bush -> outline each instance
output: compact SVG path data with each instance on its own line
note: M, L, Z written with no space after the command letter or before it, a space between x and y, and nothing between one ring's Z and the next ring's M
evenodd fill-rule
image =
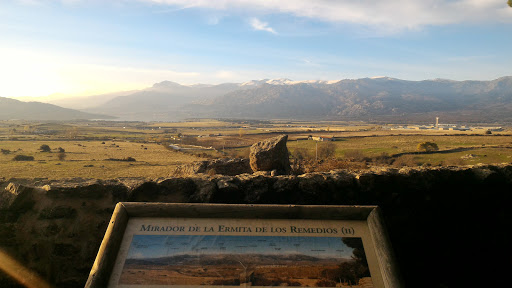
M433 142L423 142L418 144L417 149L419 151L430 152L434 151L438 151L439 149L437 144Z
M40 149L41 152L51 152L51 148L48 146L50 145L44 144L42 145L41 145L39 149Z
M393 162L393 166L399 167L410 166L408 167L419 166L420 164L417 158L411 155L403 155L399 157Z
M296 160L292 162L292 174L297 175L314 172L327 172L338 169L368 169L366 162L352 162L344 160L334 159L328 159L326 160L315 161L313 160L308 161L302 160Z
M124 158L121 158L123 159L117 158L110 158L104 160L108 161L118 161L135 162L136 160L136 159L132 157L128 157Z
M1 149L1 153L5 155L9 154L12 152L8 149Z
M240 150L230 149L226 152L231 158L242 158L249 159L250 153L250 148L245 148Z
M63 152L59 152L57 156L59 157L57 158L61 161L64 161L67 155Z
M366 161L366 157L365 156L361 150L348 150L350 151L346 151L344 155L345 157L348 161L352 161L359 162Z
M372 161L373 163L381 165L389 165L393 163L394 159L385 152L382 153L382 154L373 158Z
M216 175L216 170L212 168L208 170L207 173L209 176L213 176Z
M334 143L330 142L326 142L319 145L318 150L318 155L319 159L324 159L331 158L335 156L336 149L336 145Z
M34 161L34 157L33 156L21 155L16 155L13 159L13 161Z
M300 160L311 159L310 153L309 153L308 149L304 148L296 148L292 154L293 158Z
M66 150L61 147L58 147L57 149L59 153L64 153L65 151Z

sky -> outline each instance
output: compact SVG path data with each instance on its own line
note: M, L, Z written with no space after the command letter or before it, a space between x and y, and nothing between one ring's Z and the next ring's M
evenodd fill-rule
M47 0L0 0L0 97L41 96L74 97L145 88L155 83L167 80L183 84L241 82L263 79L287 78L294 80L335 80L382 76L411 80L420 80L442 78L456 80L490 80L512 74L512 10L504 0L291 0Z
M127 259L132 258L149 258L162 257L187 254L190 255L213 254L260 254L269 255L300 254L323 258L335 257L351 259L353 249L346 246L340 237L300 237L272 236L228 236L206 235L135 235L133 239L128 252Z

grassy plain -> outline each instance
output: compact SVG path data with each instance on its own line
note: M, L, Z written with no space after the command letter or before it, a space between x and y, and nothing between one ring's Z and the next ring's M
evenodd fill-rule
M44 141L0 141L0 148L12 151L8 154L0 154L0 177L9 178L49 178L53 179L79 177L87 178L110 179L121 177L141 177L153 179L170 175L176 166L196 161L201 159L193 155L169 150L161 145L154 143L145 144L121 141ZM12 161L14 155L26 155L35 157L35 161ZM39 147L44 144L49 145L52 150L51 152L40 152ZM66 157L62 160L59 159L58 147L64 148ZM130 156L137 161L114 161L106 159L127 159Z
M387 153L389 156L406 153L410 153L416 157L419 163L428 163L432 165L450 165L454 164L461 165L471 165L481 163L486 164L512 162L512 136L508 135L501 136L491 135L464 135L460 134L450 135L413 135L373 136L349 136L345 138L339 138L338 141L330 142L336 144L336 157L343 158L348 154L358 151L368 157L375 157ZM311 158L316 150L316 145L320 148L329 142L318 142L311 140L298 140L288 142L289 150L293 155L297 148L304 148L311 152ZM417 144L427 141L437 143L440 151L453 150L451 153L413 154L417 149Z
M288 147L293 159L298 151L307 152L309 159L315 159L317 147L320 151L328 143L308 140L308 136L322 136L335 137L335 152L333 156L339 159L349 159L355 155L364 161L384 155L405 165L461 165L505 163L512 162L512 131L507 129L487 135L485 129L470 131L392 130L385 126L361 123L335 122L264 121L236 120L226 121L201 119L187 122L161 123L100 121L50 122L4 121L0 123L0 178L47 178L54 179L76 177L107 179L119 177L132 177L157 178L169 176L176 166L211 157L247 157L250 145L261 140L281 134L289 134ZM439 151L431 154L417 154L417 144L426 141L438 143ZM34 161L12 161L16 155L34 156ZM51 146L52 152L42 152L38 149L44 144ZM168 149L170 143L186 149L179 151ZM63 159L56 149L60 147L66 151ZM126 160L129 156L137 161L113 161L108 159Z

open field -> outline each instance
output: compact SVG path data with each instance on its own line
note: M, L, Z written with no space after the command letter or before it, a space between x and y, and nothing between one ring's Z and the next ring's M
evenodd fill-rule
M364 157L375 157L385 153L391 156L404 153L413 153L417 152L417 144L427 141L437 143L440 151L453 150L454 152L445 154L441 153L425 154L414 155L418 160L418 162L429 163L432 165L438 165L444 162L462 165L471 165L479 163L488 164L510 162L512 161L512 136L502 136L484 135L478 136L456 135L430 135L426 136L422 135L396 135L392 136L368 136L340 138L339 141L329 142L318 142L311 140L307 140L289 141L288 147L292 155L299 148L307 149L313 158L316 146L321 147L327 143L334 143L336 146L336 157L342 158L354 151L360 151ZM464 151L456 151L459 149Z
M172 285L241 286L246 284L239 280L244 277L244 269L239 265L219 265L215 266L205 265L167 265L163 266L134 266L126 267L122 272L120 284L133 285ZM251 268L251 281L253 286L287 286L318 287L317 283L322 281L329 282L321 276L323 271L328 270L334 270L339 266L335 265L312 266L304 266L290 265L278 267L280 265L262 265ZM334 281L332 285L325 285L325 287L333 287L337 284ZM352 285L353 288L360 287L356 285Z
M401 130L391 130L389 125L326 121L322 122L288 121L212 120L200 119L195 121L166 123L125 122L105 121L47 122L5 121L0 122L0 175L5 178L49 178L54 179L74 177L101 178L132 177L156 178L169 176L176 166L208 158L231 157L248 157L250 146L255 142L281 134L289 134L288 146L292 159L300 152L310 159L316 159L316 151L327 145L334 145L334 153L329 157L367 162L384 155L389 159L385 164L393 163L397 166L432 165L463 165L503 163L512 162L512 130L506 128L502 131L489 134L483 129L471 131ZM417 144L427 141L437 143L439 151L426 154L417 154ZM318 136L335 137L335 142L319 142L308 140L308 136ZM34 161L12 161L16 155L34 156ZM49 145L52 152L42 152L38 149L44 144ZM168 148L170 144L185 149L178 152ZM137 161L112 161L107 159L127 159L131 157ZM60 147L65 150L63 157L56 149Z
M76 177L107 179L119 177L134 177L155 178L168 176L177 165L189 163L200 159L192 155L171 151L160 145L153 143L144 144L131 142L95 141L0 141L0 148L11 151L9 154L0 154L0 176L6 178L49 178L54 179ZM15 161L11 160L17 155L34 156L34 161ZM51 152L40 152L39 147L44 144L49 145L52 150ZM60 161L58 147L64 148L65 158ZM137 161L114 161L106 159L127 159L130 156Z

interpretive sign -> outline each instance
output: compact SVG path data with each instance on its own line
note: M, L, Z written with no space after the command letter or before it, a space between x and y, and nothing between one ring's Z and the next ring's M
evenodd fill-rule
M261 205L188 204L143 203L118 203L87 283L86 287L196 287L247 286L260 287L283 286L310 287L401 287L384 230L376 207L333 206Z

